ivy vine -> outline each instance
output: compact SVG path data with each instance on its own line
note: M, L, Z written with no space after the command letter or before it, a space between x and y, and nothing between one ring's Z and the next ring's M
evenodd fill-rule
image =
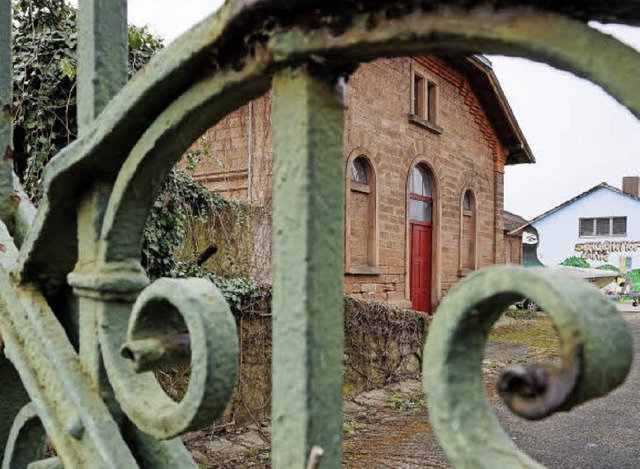
M31 200L37 204L42 195L41 182L43 170L48 161L77 137L76 62L77 39L76 24L76 9L61 0L14 0L14 40L13 44L14 72L14 168ZM144 233L142 252L142 261L150 278L196 276L209 278L216 283L234 308L239 308L243 301L251 299L257 291L255 283L246 278L224 279L204 270L193 260L177 262L176 249L182 246L190 220L205 220L219 212L232 208L236 204L212 193L191 178L190 172L198 161L212 152L205 142L199 148L188 152L187 171L173 170L166 179L150 213ZM129 77L138 72L163 46L162 40L153 36L146 27L138 27L130 25L128 29L129 55Z
M63 0L18 0L13 2L14 20L13 61L14 71L14 167L31 199L36 203L41 197L40 183L44 167L49 160L77 137L76 82L76 51L77 47L76 10ZM147 27L138 27L131 25L128 30L129 52L129 77L136 72L149 61L152 56L163 47L162 41L149 33Z

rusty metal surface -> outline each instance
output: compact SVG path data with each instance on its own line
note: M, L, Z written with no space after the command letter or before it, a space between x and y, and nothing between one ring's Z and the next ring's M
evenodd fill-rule
M506 369L499 382L500 394L511 410L528 419L539 419L557 411L566 411L590 399L603 396L624 382L632 363L633 343L625 323L612 303L595 287L581 280L564 276L548 269L495 266L476 272L454 286L442 302L431 326L425 349L423 381L429 404L430 419L443 448L454 465L461 467L539 467L536 463L518 449L508 434L501 428L488 403L481 371L484 348L490 328L511 303L523 297L530 298L548 313L557 330L561 346L562 360L560 364L531 364L524 368Z

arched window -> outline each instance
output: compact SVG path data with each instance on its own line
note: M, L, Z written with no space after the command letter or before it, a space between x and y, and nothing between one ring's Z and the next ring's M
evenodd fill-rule
M421 165L416 165L412 171L410 183L410 218L415 221L432 222L432 195L431 180L427 172L426 168Z
M360 155L352 161L348 170L349 178L347 196L347 244L346 248L347 256L347 271L353 273L372 273L377 265L376 238L376 208L375 175L372 165L365 156Z
M351 165L351 181L360 182L358 183L368 184L369 181L368 172L369 165L365 158L361 156L355 159Z
M463 200L463 211L471 211L472 207L472 201L473 197L471 191L467 190L465 193Z
M462 275L476 268L476 204L475 197L471 189L466 189L462 198L460 240L460 269Z

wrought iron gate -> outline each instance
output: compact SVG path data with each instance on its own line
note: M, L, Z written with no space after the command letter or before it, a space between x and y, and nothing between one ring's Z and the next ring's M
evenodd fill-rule
M237 354L235 324L217 288L202 280L160 280L150 285L139 261L142 231L153 196L170 168L197 137L229 112L274 87L274 241L273 465L280 468L305 467L313 445L323 448L322 467L341 466L341 413L343 200L342 155L343 108L338 83L360 61L386 56L444 52L519 55L548 63L598 83L634 114L640 117L640 56L634 50L588 26L587 20L639 24L640 4L631 0L600 2L381 0L377 1L231 0L220 11L192 29L155 58L143 71L126 84L126 0L80 0L80 35L78 83L80 138L49 163L44 178L44 197L36 211L17 190L11 164L11 0L0 0L0 145L5 157L0 164L1 263L0 282L0 446L4 467L187 467L195 465L177 436L210 423L222 410L234 385ZM631 362L632 343L623 322L595 290L567 278L506 267L483 270L457 285L442 303L430 332L424 379L433 424L450 459L460 467L536 466L535 462L520 452L495 421L484 395L480 373L483 347L491 323L514 297L528 296L549 311L562 339L563 366L533 365L506 371L498 387L513 411L536 419L606 393L623 381ZM193 367L186 396L179 404L165 396L149 370L184 359ZM56 450L57 458L42 459L45 434Z

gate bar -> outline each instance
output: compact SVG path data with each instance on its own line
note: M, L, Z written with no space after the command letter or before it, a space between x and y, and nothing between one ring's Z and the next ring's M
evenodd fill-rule
M343 288L343 207L343 108L328 79L313 76L308 67L280 72L273 80L274 203L273 222L273 381L272 404L273 430L272 443L274 468L306 468L312 447L319 446L324 450L321 467L341 467L342 413Z

